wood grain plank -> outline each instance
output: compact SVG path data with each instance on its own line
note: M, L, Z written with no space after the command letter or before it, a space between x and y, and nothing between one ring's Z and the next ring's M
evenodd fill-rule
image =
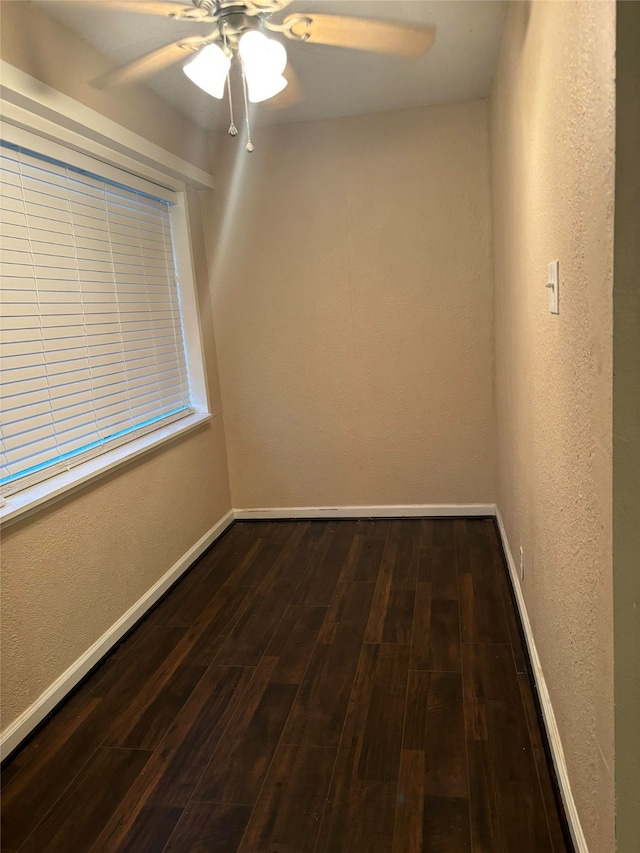
M236 666L257 666L266 648L273 637L288 606L295 587L291 583L287 592L283 592L282 588L275 588L265 591L259 590L249 605L243 612L214 659L215 665Z
M373 585L358 583L340 584L327 614L320 639L313 652L283 735L283 743L304 743L317 746L337 747L340 737L357 667L373 593Z
M464 644L462 648L463 670L463 687L465 718L465 727L467 740L477 740L486 741L488 737L486 718L486 708L482 662L479 645Z
M378 643L382 642L389 603L398 546L397 541L397 530L391 526L386 540L377 580L368 624L365 636L366 641L370 643Z
M394 809L399 775L409 656L409 648L403 645L385 645L371 644L363 647L334 770L329 796L330 807L325 817L329 824L325 827L323 844L336 843L337 832L347 832L347 838L356 838L363 843L362 832L366 822L378 819L368 811L372 804L378 802L382 811L389 806L387 798L391 796ZM394 817L387 815L373 835L385 849L390 849L393 839Z
M498 792L494 775L493 754L488 740L471 740L467 740L467 747L470 789L469 809L470 815L471 847L473 853L485 853L489 851L497 853L510 853L505 844L501 827L501 817L498 805Z
M533 755L540 785L547 823L554 853L563 853L567 849L566 830L563 826L560 817L550 769L550 763L546 753L541 727L540 718L538 713L529 676L519 673L518 678Z
M434 548L430 555L428 565L423 567L422 571L428 572L433 599L449 601L458 601L458 590L455 548Z
M291 745L282 744L277 750L240 848L240 853L271 853L275 850L302 853L313 853L315 847L337 750L332 748Z
M462 678L459 673L410 671L409 675L407 711L404 732L404 748L424 751L425 757L425 796L444 796L464 799L468 798L468 787L462 687Z
M151 752L139 750L99 748L63 796L20 848L25 853L47 853L89 850L102 829L148 761Z
M365 520L357 522L357 529L340 579L341 583L350 582L375 583L376 581L388 532L390 521L384 520L369 521Z
M424 752L420 750L402 749L393 844L393 853L420 853L423 849L424 782L425 768L425 759Z
M436 671L461 671L460 632L458 610L458 605L456 601L432 599L431 604L430 635L429 649L427 659L428 669Z
M381 642L395 644L411 644L415 599L415 591L408 589L397 589L391 588L389 595Z
M251 551L247 553L244 560L236 567L225 582L226 585L237 586L258 586L262 585L274 565L286 555L285 545L289 543L297 545L299 541L309 529L309 522L269 522L265 521L257 525L257 532L259 536Z
M156 606L144 622L150 627L156 625L191 626L199 614L199 602L205 604L222 585L238 563L243 559L245 554L253 547L256 537L250 530L236 521L189 569L172 588L169 595L165 596ZM126 653L134 649L137 641L145 636L143 630L138 638L138 631L129 636L121 652Z
M396 538L397 546L392 585L396 589L415 590L418 577L418 569L420 557L421 535L421 520L409 519L402 519L390 521L388 538Z
M120 739L115 732L106 738L103 745L142 749L156 749L170 726L186 702L205 672L205 666L178 666L168 679L165 686L148 706L134 727Z
M185 708L162 745L162 772L149 798L149 803L186 806L194 791L197 782L218 747L229 724L238 718L241 708L246 707L255 693L260 692L270 671L260 672L244 668L228 667L211 667L207 673L208 683L201 682L202 690L192 697L193 703Z
M299 684L302 680L314 648L327 611L326 607L290 605L286 610L282 620L265 653L267 657L278 657L278 663L271 680L276 683Z
M438 519L432 521L434 531L433 534L433 544L434 548L454 548L455 544L454 519Z
M479 635L478 629L476 623L476 599L473 582L473 576L469 573L459 574L459 608L460 630L462 643L477 644L477 639Z
M414 610L414 617L412 629L410 669L426 670L429 668L430 660L431 616L431 582L419 582L417 585Z
M157 626L149 636L150 641L160 631L162 642L162 653L148 654L141 656L141 662L147 662L151 659L155 659L155 666L149 669L144 680L136 684L130 681L127 695L114 689L104 696L105 706L113 705L115 713L106 726L104 741L105 745L123 744L129 739L139 738L144 729L142 720L157 718L159 726L170 712L171 708L164 708L161 698L164 692L165 698L171 697L176 672L181 665L192 644L195 633L193 629ZM164 645L174 632L177 640L170 649ZM132 673L137 670L133 666ZM119 683L125 682L124 677Z
M103 737L102 727L94 714L102 700L76 694L59 718L54 718L49 726L39 732L28 746L29 756L20 772L12 779L6 779L3 771L2 823L1 830L3 847L18 849L90 759Z
M145 806L139 812L130 830L119 845L118 849L119 853L162 853L183 812L183 808L177 808L153 806ZM93 845L96 852L105 850L102 846Z
M346 649L338 644L318 644L314 650L282 736L283 744L305 744L337 747L340 737L357 664L360 648L354 647Z
M140 655L124 658L105 678L103 699L90 699L85 717L69 738L56 750L48 750L42 754L42 759L34 762L20 774L5 795L3 811L3 836L6 843L19 847L29 831L40 822L49 809L66 791L76 775L92 758L96 750L117 728L127 732L132 705L144 710L154 694L146 689L185 634L185 628L156 626L139 646Z
M14 780L19 773L35 761L40 761L49 753L56 753L82 724L86 718L99 704L100 697L92 697L81 689L68 696L34 733L28 741L7 760L2 763L2 782L4 787ZM96 701L90 702L90 698Z
M321 548L318 554L318 559L310 563L299 585L292 603L300 605L315 606L328 606L338 583L348 557L354 536L357 531L357 521L337 521L330 524L325 533Z
M358 780L354 782L350 799L337 802L330 801L326 807L320 830L316 853L335 853L345 851L351 851L359 853L392 853L394 832L397 786L391 783L364 781Z
M543 802L512 654L509 645L483 645L480 650L483 668L487 724L497 798L498 817L506 849L513 849L514 844L527 853L545 853L552 849Z
M185 808L223 733L238 709L248 686L256 675L252 669L225 667L210 667L197 686L160 745L154 752L141 776L136 779L127 799L121 804L105 827L96 843L96 849L103 853L118 853L132 831L142 809L151 806Z
M359 681L357 677L345 726L346 737L352 731L350 718L352 709L362 705L367 707L366 719L362 732L362 740L357 768L357 777L364 780L396 782L398 778L400 755L402 744L409 661L409 650L405 645L388 645L379 646L364 645L359 669L373 668L372 678L368 683L369 689L359 690ZM358 718L357 711L353 716Z
M207 606L189 632L190 647L183 659L185 664L202 665L207 666L212 664L240 617L249 606L256 593L256 587L240 587L223 586Z
M101 694L105 701L109 703L111 712L115 715L119 706L130 707L131 701L139 695L141 684L145 684L163 665L187 633L187 628L180 626L169 626L155 625L145 632L144 638L131 653L121 658L116 665L106 673L101 683Z
M286 547L282 546L270 565L264 567L266 572L263 583L247 608L243 611L214 660L219 665L256 666L263 655L277 628L300 583L301 575L319 544L319 529L307 523L292 522L286 527L290 533Z
M278 744L297 691L297 685L269 683L278 663L278 658L264 658L260 666L261 671L256 676L247 690L245 700L227 729L202 776L193 795L193 800L197 801L253 805L256 799Z
M246 587L258 586L264 578L264 564L273 562L280 553L280 543L267 539L259 538L254 542L241 561L230 572L225 582L227 586ZM199 593L199 588L193 591Z
M533 754L541 783L542 795L552 850L556 853L573 853L574 849L570 831L567 821L564 817L559 793L555 795L551 782L547 783L545 779L550 773L550 761L545 750L533 746Z
M192 803L185 811L166 847L164 853L210 853L235 853L237 852L252 809L245 805L209 803Z
M374 585L368 584L347 582L338 584L328 608L319 637L319 642L326 644L338 643L349 647L362 644L374 594Z
M107 675L119 662L117 657L109 655L100 662L90 673L80 686L85 693L93 697L102 697L104 694L104 682Z
M396 642L410 642L411 631L420 556L419 552L421 528L419 522L393 520L390 524L379 572L365 638L367 643Z
M468 519L455 522L456 546L456 560L461 587L460 604L462 611L462 642L481 643L502 643L509 642L509 635L499 582L486 520L480 519ZM460 575L470 575L472 582L461 583Z
M431 795L424 798L423 828L423 849L435 853L469 853L471 847L468 800L464 798L442 797Z

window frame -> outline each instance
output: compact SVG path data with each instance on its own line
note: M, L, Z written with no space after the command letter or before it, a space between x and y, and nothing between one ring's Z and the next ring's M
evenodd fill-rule
M211 176L185 162L66 97L56 93L56 104L64 97L66 112L57 116L60 122L52 121L50 107L46 118L41 115L42 109L38 108L33 112L3 98L0 102L0 136L6 141L117 182L148 192L150 183L161 198L163 189L172 202L171 216L185 350L191 389L193 413L155 430L79 463L71 468L0 499L0 521L4 524L21 519L68 495L91 482L199 427L217 415L211 413L191 247L191 237L186 195L188 184L204 189L212 186ZM33 91L33 79L2 62L3 76L8 67L14 86L9 92L24 97L24 89ZM86 121L88 112L92 121L85 125L86 135L65 128L75 110ZM176 178L176 164L180 167L187 181Z

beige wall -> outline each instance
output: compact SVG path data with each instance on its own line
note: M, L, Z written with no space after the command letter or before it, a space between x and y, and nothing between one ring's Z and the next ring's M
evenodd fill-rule
M614 259L613 428L613 538L615 645L615 734L616 828L618 853L636 853L640 848L640 677L640 163L638 155L640 135L640 3L617 2L616 100L616 174Z
M608 853L614 850L612 560L612 344L615 4L608 2L516 2L509 6L491 102L494 302L496 342L496 389L498 501L513 553L524 547L526 568L523 591L562 740L572 788L590 851ZM547 263L560 259L560 315L550 315L547 306Z
M492 502L494 498L490 233L486 102L468 103L260 129L255 134L255 153L247 156L242 145L224 136L214 142L213 158L220 191L209 225L214 291L214 310L234 507L268 507Z
M187 198L211 408L215 416L210 423L81 490L46 509L3 530L2 561L2 720L5 728L32 703L231 508L225 442L221 413L216 359L199 193L190 189ZM89 104L153 141L187 157L199 147L207 149L203 132L197 131L165 103L151 94L120 92L118 111L96 101ZM79 79L88 77L103 64L87 47L55 24L40 19L39 27L53 38L39 42L38 59L43 78L69 95L82 100ZM3 57L35 74L33 48L24 64L15 46L28 35L14 15L15 4L3 4ZM62 45L67 69L75 68L74 74L54 74ZM177 146L186 125L191 136L189 152ZM26 15L42 13L28 11L31 4L21 3ZM146 113L140 105L147 98Z

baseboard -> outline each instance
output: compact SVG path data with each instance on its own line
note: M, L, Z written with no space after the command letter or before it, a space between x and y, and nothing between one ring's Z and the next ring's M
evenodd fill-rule
M199 540L131 607L82 655L44 691L38 699L7 727L0 738L0 759L9 755L108 652L178 579L209 546L233 523L235 516L232 509Z
M342 519L357 518L464 517L473 517L496 516L496 504L453 504L366 506L255 508L235 509L235 519L297 519L330 518Z
M589 853L571 788L559 731L534 638L521 587L518 573L499 508L496 508L496 519L504 551L531 662L535 683L559 788L566 816L576 853Z

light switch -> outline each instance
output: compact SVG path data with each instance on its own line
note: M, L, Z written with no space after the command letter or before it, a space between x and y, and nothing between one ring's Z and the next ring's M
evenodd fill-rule
M559 314L559 261L555 261L548 264L548 282L546 286L548 290L549 300L549 312L555 314Z

